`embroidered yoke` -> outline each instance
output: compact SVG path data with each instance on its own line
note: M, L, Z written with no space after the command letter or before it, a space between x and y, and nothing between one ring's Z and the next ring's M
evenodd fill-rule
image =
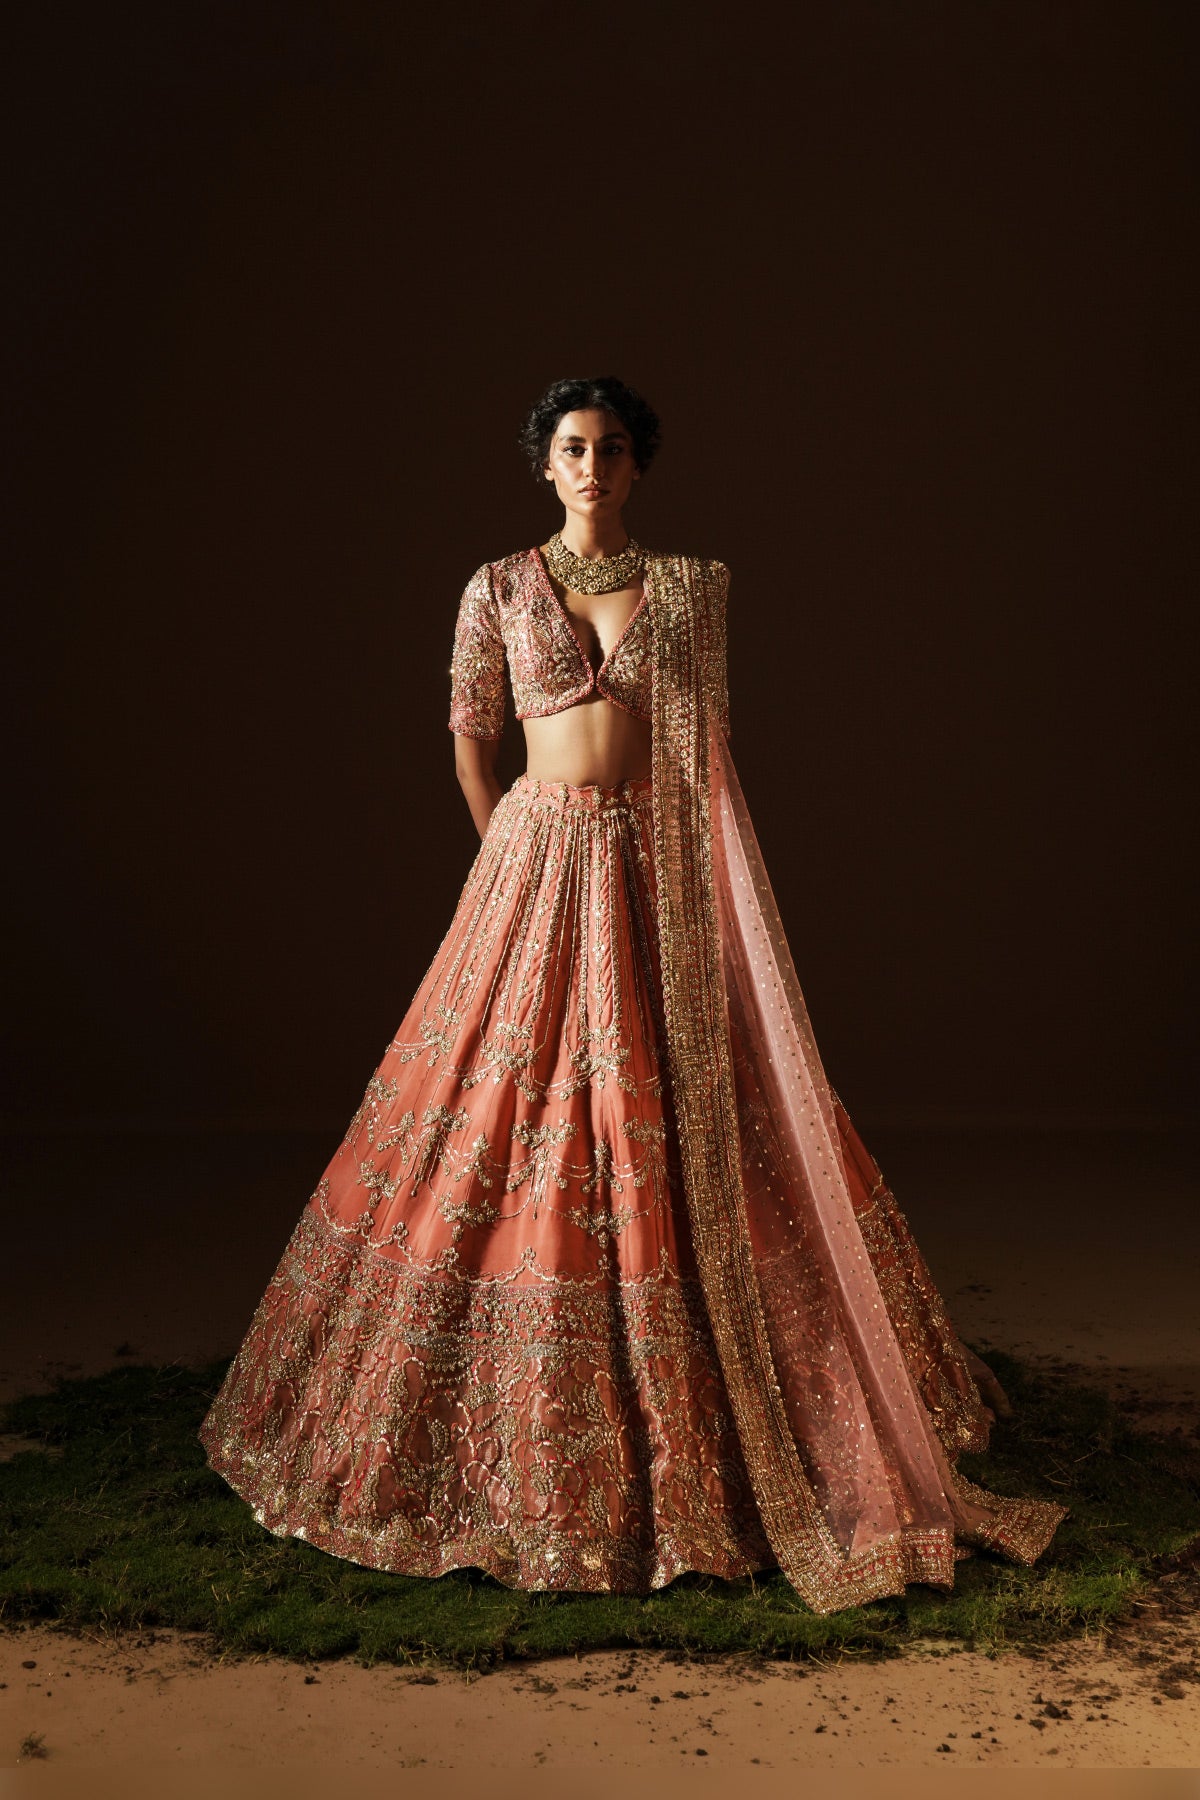
M540 549L536 547L481 566L466 586L459 608L451 666L452 691L449 727L458 734L494 740L502 734L506 705L504 678L506 657L517 719L546 716L569 708L594 691L626 711L649 722L652 716L653 648L652 616L646 583L636 609L597 670L592 666L569 614L554 590Z

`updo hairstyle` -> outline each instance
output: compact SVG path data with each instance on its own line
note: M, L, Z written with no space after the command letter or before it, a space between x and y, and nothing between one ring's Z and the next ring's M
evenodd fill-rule
M616 416L630 433L636 465L644 474L659 447L661 422L654 410L641 395L614 376L602 376L595 378L569 378L555 381L534 404L527 415L519 435L519 442L529 461L535 480L545 487L544 472L554 433L561 418L570 412L587 409L601 409Z

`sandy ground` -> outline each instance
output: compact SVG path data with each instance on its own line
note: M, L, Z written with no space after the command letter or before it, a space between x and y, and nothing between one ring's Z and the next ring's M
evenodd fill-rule
M293 1796L352 1773L357 1792L474 1792L485 1779L490 1793L561 1791L565 1772L579 1797L651 1783L656 1794L737 1775L757 1792L791 1791L802 1768L806 1795L823 1794L822 1770L844 1795L852 1771L875 1771L870 1792L896 1792L904 1770L920 1771L923 1795L970 1769L998 1793L987 1771L1022 1770L1020 1793L1032 1794L1040 1772L1093 1771L1086 1793L1107 1800L1100 1771L1200 1769L1200 1573L1193 1565L1165 1576L1150 1607L1107 1640L1073 1644L1043 1658L995 1657L928 1644L894 1661L792 1666L741 1661L695 1662L655 1653L599 1653L506 1668L470 1679L455 1673L214 1657L203 1640L170 1633L77 1638L40 1626L0 1633L0 1793L106 1792L105 1770L125 1796L135 1789L183 1795L212 1768L261 1797L279 1779ZM1193 1293L1200 1234L1192 1140L1158 1135L889 1134L870 1137L965 1335L1106 1384L1135 1416L1160 1429L1196 1432L1200 1368L1200 1319ZM232 1350L332 1142L315 1136L8 1142L8 1190L17 1194L14 1263L20 1287L0 1314L0 1393L28 1392L63 1372L91 1373L123 1360L191 1360ZM55 1194L55 1240L73 1255L43 1256L47 1176ZM1191 1777L1144 1791L1200 1794ZM86 1154L87 1185L62 1178Z
M268 1659L214 1660L202 1641L171 1633L80 1639L40 1627L0 1637L0 1735L5 1767L18 1765L22 1741L41 1739L47 1769L191 1766L210 1760L268 1773L288 1764L316 1778L414 1770L472 1791L495 1773L592 1770L608 1790L633 1775L725 1782L731 1776L769 1792L799 1771L876 1768L1194 1768L1200 1765L1200 1675L1194 1590L1180 1618L1139 1621L1109 1645L1079 1644L1037 1660L926 1648L895 1660L795 1666L746 1661L694 1662L653 1653L600 1652L515 1666L480 1675Z

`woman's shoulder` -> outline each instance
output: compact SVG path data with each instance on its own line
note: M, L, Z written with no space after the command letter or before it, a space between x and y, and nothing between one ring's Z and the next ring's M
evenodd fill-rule
M728 566L718 558L690 553L678 553L648 552L649 560L661 567L663 579L669 581L673 576L678 581L681 569L686 569L693 590L706 597L715 605L720 604L729 587L730 573Z
M465 585L464 598L469 596L490 605L499 600L511 600L516 592L533 574L534 550L530 548L486 561L476 568Z
M539 546L529 546L492 560L487 566L492 570L494 575L503 575L527 569L533 561Z
M651 560L671 564L686 563L693 571L704 574L728 575L729 571L727 565L718 558L687 552L670 553L657 551L647 551Z
M471 578L471 584L486 588L497 597L510 597L521 584L528 581L535 573L535 547L529 547L490 560L480 565Z

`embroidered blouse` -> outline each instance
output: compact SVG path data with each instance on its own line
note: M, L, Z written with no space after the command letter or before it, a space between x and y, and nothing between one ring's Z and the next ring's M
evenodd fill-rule
M459 606L451 665L450 730L462 735L493 740L501 735L506 711L505 666L507 660L517 718L541 717L565 710L595 691L624 710L648 722L652 719L653 639L649 584L643 579L643 593L630 618L597 670L586 654L570 616L554 590L540 549L535 547L481 566L468 582ZM725 565L714 565L727 578Z

